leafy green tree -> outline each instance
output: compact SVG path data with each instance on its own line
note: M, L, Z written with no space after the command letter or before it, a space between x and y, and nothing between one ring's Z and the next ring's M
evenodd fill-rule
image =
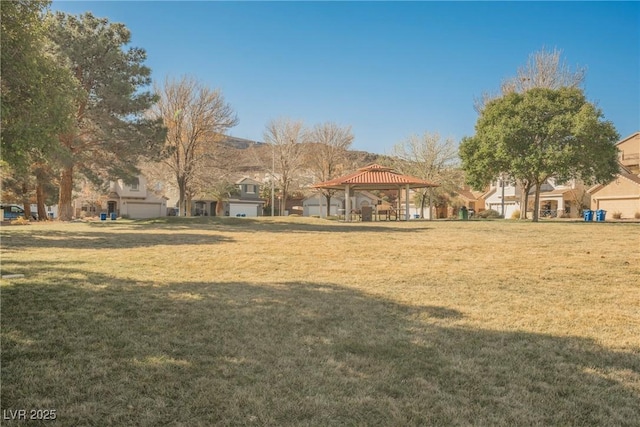
M1 87L2 147L3 168L10 169L11 182L3 178L4 188L15 188L15 183L20 181L19 191L14 195L23 203L28 215L34 186L38 187L36 191L40 218L46 218L44 207L45 191L47 187L42 180L33 180L31 175L42 176L42 171L51 168L51 159L57 152L59 145L56 134L67 130L71 123L73 93L75 88L70 71L57 61L57 52L48 39L49 28L44 16L50 1L27 1L22 0L0 3L2 38L1 60L2 66Z
M619 137L612 123L604 120L602 111L586 100L583 91L577 88L564 87L559 89L534 88L521 93L514 92L488 102L484 107L476 124L474 137L463 138L459 150L468 183L477 188L484 186L500 173L508 173L511 177L530 184L535 188L534 212L533 220L537 222L540 191L541 185L552 176L580 179L587 183L609 183L618 171L616 143Z
M59 206L60 220L72 219L72 195L74 174L79 173L95 183L115 178L130 179L138 172L137 165L140 160L149 157L160 156L165 133L161 119L151 119L144 115L157 99L156 95L143 89L150 84L150 69L143 65L147 55L143 49L133 47L125 48L131 41L130 31L122 24L95 17L90 13L75 16L58 13L51 15L50 36L57 46L62 61L71 71L78 88L74 98L74 114L71 129L58 135L62 150L57 159L61 164Z

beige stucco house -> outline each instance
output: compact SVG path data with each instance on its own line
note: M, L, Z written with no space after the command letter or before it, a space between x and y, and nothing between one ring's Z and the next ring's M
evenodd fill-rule
M83 183L81 191L77 193L74 202L75 217L96 216L106 213L110 217L112 213L119 217L138 219L161 217L167 215L167 199L156 194L148 188L147 180L143 175L139 175L130 182L126 182L121 179L109 182L109 191L105 194L94 191L89 183Z
M620 172L614 181L605 185L596 185L588 190L591 197L591 209L596 210L601 209L607 211L607 219L612 218L614 214L619 214L621 219L629 219L640 216L640 132L636 132L618 142L616 145L619 151Z

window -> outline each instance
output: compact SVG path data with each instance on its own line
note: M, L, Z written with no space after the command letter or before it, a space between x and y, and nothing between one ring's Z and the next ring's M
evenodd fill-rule
M135 178L131 183L130 186L130 190L133 191L139 191L139 178Z
M255 192L255 185L250 184L246 186L246 192L249 193L254 194Z

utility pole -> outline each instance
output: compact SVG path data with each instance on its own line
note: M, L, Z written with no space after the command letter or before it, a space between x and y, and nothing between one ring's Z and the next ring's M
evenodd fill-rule
M271 182L271 216L274 217L275 199L275 188L274 184L275 172L275 153L272 145L272 161Z
M501 179L501 213L503 220L505 217L505 201L504 203L505 192L504 188L505 186L505 182L504 173L502 173L500 177Z

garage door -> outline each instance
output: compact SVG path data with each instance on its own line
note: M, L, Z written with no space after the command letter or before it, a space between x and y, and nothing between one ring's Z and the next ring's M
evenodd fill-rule
M598 200L598 209L602 209L608 212L607 213L606 218L609 219L613 218L613 213L617 212L621 213L621 218L629 219L634 218L635 213L640 211L640 199L621 199L617 200Z
M250 204L230 203L229 215L232 217L239 216L253 217L257 216L258 204Z
M133 219L156 218L156 217L165 216L161 214L162 204L152 204L132 203L128 202L127 209L129 217Z

